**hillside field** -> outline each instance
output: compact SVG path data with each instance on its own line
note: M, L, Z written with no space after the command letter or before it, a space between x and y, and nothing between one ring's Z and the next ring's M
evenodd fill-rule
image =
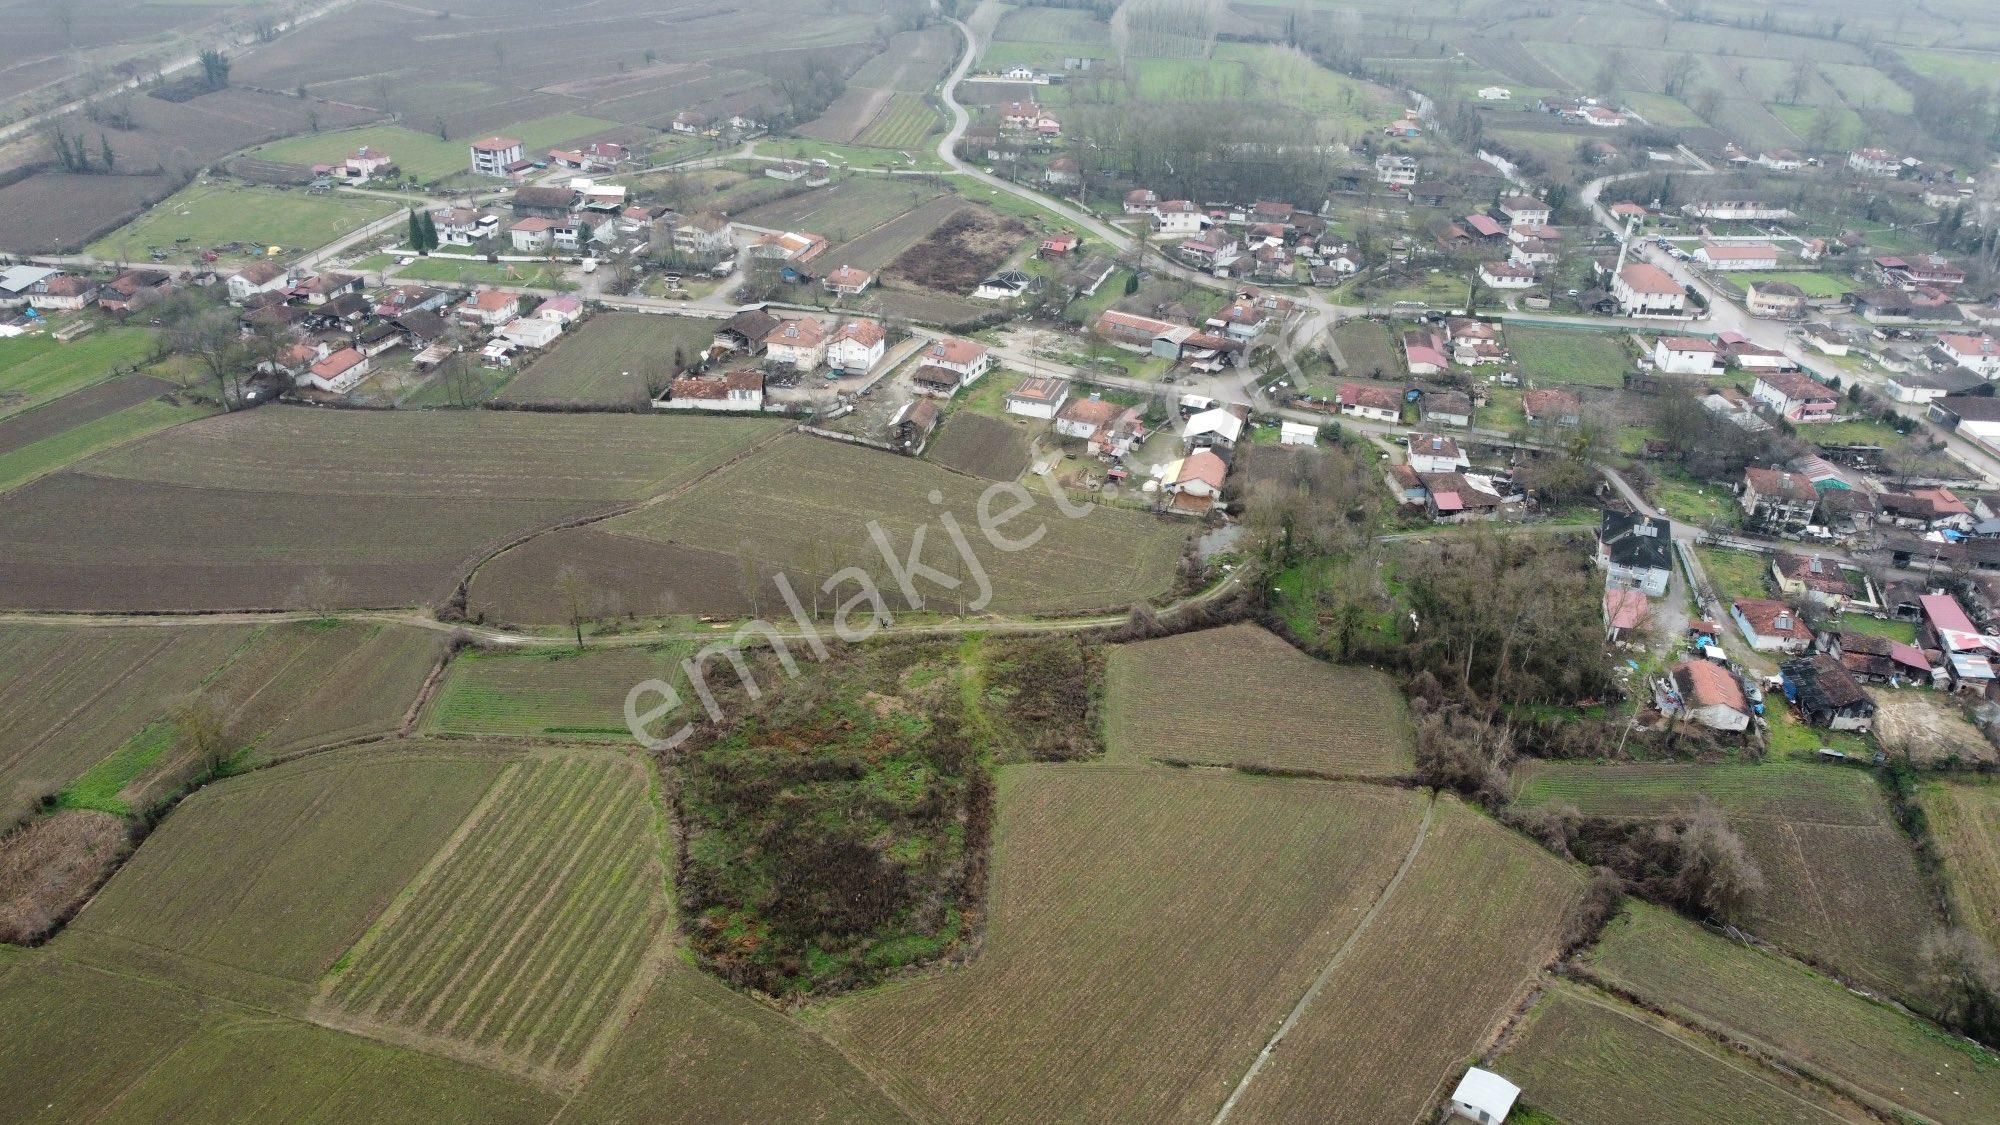
M1414 772L1413 735L1405 705L1389 676L1367 669L1330 665L1305 655L1271 633L1249 624L1115 647L1110 655L1105 709L1108 753L1113 760L1156 760L1186 764L1215 764L1326 776L1395 776Z

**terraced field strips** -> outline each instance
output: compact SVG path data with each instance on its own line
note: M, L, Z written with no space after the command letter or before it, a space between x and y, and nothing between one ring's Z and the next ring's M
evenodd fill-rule
M391 1028L435 1043L443 1052L494 1064L552 1083L570 1079L634 983L664 912L657 837L640 765L608 756L565 755L531 760L511 768L478 823L426 873L351 954L352 965L329 980L324 997L346 1015L327 1022Z

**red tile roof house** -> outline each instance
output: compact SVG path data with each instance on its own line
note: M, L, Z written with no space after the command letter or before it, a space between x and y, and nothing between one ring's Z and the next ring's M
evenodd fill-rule
M1677 666L1655 687L1655 704L1663 713L1682 715L1704 726L1723 731L1738 732L1746 730L1751 723L1751 709L1735 676L1726 668L1707 660L1688 660Z
M1780 552L1772 559L1772 573L1781 591L1790 596L1802 596L1817 604L1837 612L1845 610L1854 592L1847 572L1838 564L1815 555L1805 555Z
M975 342L955 337L946 337L933 344L924 354L924 364L956 372L962 377L961 385L970 385L993 366L994 361L988 348Z
M1056 413L1056 431L1062 436L1080 440L1088 440L1096 434L1100 428L1113 422L1124 409L1118 404L1093 396L1085 398L1072 399Z
M1607 586L1603 600L1603 613L1606 629L1606 641L1618 642L1643 627L1650 613L1650 603L1645 593L1637 589Z
M1465 217L1463 225L1472 234L1483 239L1498 239L1506 237L1508 229L1495 219L1483 214L1472 214Z
M874 279L872 273L847 265L843 265L829 272L823 280L823 286L827 291L843 296L858 296L873 284Z
M515 294L495 289L483 289L459 307L458 312L462 320L489 327L497 327L513 319L518 311L519 299Z
M1404 333L1403 343L1408 371L1413 375L1429 375L1440 374L1448 370L1450 365L1448 346L1442 337L1435 333L1413 331Z
M1523 395L1524 413L1528 421L1572 427L1580 425L1581 400L1575 393L1559 388L1539 388L1526 391Z
M1388 423L1398 423L1401 417L1402 396L1391 388L1353 383L1342 384L1336 396L1339 414Z
M1178 511L1196 514L1206 513L1220 497L1229 467L1216 453L1204 449L1191 453L1181 461L1179 471L1167 486L1173 508Z
M1627 315L1677 315L1685 312L1686 294L1680 283L1668 272L1649 263L1635 262L1623 266L1612 280L1611 291L1621 311Z
M1819 504L1819 495L1813 484L1805 476L1776 469L1752 467L1746 469L1740 500L1752 529L1775 535L1798 535L1809 525Z
M345 394L354 389L371 370L371 361L359 351L350 347L338 351L315 363L309 368L306 380L314 388L332 394Z
M1766 372L1758 376L1752 388L1752 397L1786 419L1795 423L1819 423L1832 421L1840 401L1838 393L1802 374L1793 372Z
M1805 651L1812 644L1813 634L1792 608L1782 601L1766 599L1736 599L1732 605L1731 616L1754 651L1797 653Z
M1532 268L1509 262L1485 262L1479 267L1480 280L1493 289L1524 289L1532 287L1536 278Z
M1710 269L1718 271L1777 269L1779 261L1779 252L1776 247L1766 243L1727 243L1705 242L1694 252L1694 259Z
M660 409L669 409L750 412L761 411L764 399L764 375L755 369L739 369L719 376L678 378L672 381L666 397L655 401L654 406Z
M1408 461L1411 468L1420 474L1445 474L1454 473L1470 467L1470 460L1453 439L1439 435L1413 432L1407 437Z

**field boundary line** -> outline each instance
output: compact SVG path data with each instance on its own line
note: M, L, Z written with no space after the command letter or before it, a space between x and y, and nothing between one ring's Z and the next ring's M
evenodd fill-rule
M421 891L452 858L489 814L526 763L519 760L500 771L479 801L426 863L371 922L360 938L344 952L343 957L351 966L356 963L379 942L380 938L408 909ZM340 978L329 972L323 976L313 1000L308 1008L308 1016L315 1022L322 1022L313 1011L323 1005L333 1006L330 998Z
M1316 997L1358 944L1373 922L1394 897L1400 885L1417 860L1434 821L1438 802L1434 792L1428 803L1417 833L1400 866L1385 888L1319 973L1253 1061L1249 1068L1213 1118L1211 1125L1219 1125L1226 1121L1250 1086L1285 1037L1292 1031Z

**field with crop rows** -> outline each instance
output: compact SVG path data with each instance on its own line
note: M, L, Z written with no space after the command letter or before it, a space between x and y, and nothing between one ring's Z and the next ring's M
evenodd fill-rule
M872 271L880 271L965 208L967 204L958 195L948 194L933 199L887 222L860 230L851 240L828 251L825 259Z
M110 379L64 395L45 405L0 419L0 458L8 458L37 445L50 442L82 427L86 427L134 407L148 403L177 389L175 384L147 375L128 375ZM0 472L0 481L7 478Z
M135 368L151 357L157 342L153 332L135 328L100 329L65 344L45 335L0 339L0 418L8 418Z
M10 825L44 796L51 795L145 729L224 662L251 633L248 627L195 625L180 627L78 628L32 625L0 626L0 826Z
M964 969L894 984L831 1002L811 1016L840 1046L946 1120L1208 1120L1285 1013L1391 877L1416 833L1421 799L1395 789L1107 765L1011 767L1002 772L987 936L980 956Z
M1788 1088L1782 1075L1747 1059L1731 1056L1705 1040L1593 989L1557 983L1542 997L1493 1068L1521 1086L1534 1107L1572 1125L1614 1125L1641 1120L1662 1125L1763 1125L1783 1122L1818 1125L1849 1119L1825 1106L1823 1097L1804 1088Z
M541 1125L560 1109L559 1099L519 1079L345 1034L115 971L82 966L46 951L25 959L13 974L0 973L0 1087L11 1106L31 1105L54 1120L198 1121L215 1125L252 1125L273 1120L360 1122L422 1121L442 1125Z
M474 825L387 912L329 981L320 1006L322 1020L359 1029L388 1028L420 1038L444 1053L479 1058L547 1082L569 1079L626 1008L666 911L660 837L643 767L630 758L576 754L532 758L508 769Z
M1878 1109L1948 1121L2000 1121L2000 1056L1944 1034L1911 1016L1861 996L1798 963L1715 935L1662 909L1634 903L1614 922L1589 958L1590 969L1610 983L1702 1029L1765 1050L1798 1069L1829 1075L1866 1094Z
M1031 444L1028 428L1013 421L959 410L948 418L940 431L932 439L926 451L929 460L970 475L993 481L1009 482L1017 480L1030 466Z
M416 605L444 596L480 555L510 539L568 517L638 499L695 477L777 431L761 419L711 419L500 412L336 412L272 407L182 426L0 495L0 591L18 608L130 610Z
M507 384L497 398L508 403L622 405L643 404L649 397L648 378L665 379L675 371L675 355L683 356L683 366L696 362L711 344L718 322L701 318L615 313L596 316L568 332L548 351Z
M1233 626L1113 648L1109 659L1105 708L1107 751L1115 759L1223 764L1334 776L1390 776L1414 771L1412 735L1404 703L1389 677L1373 670L1326 664L1302 653L1274 635L1250 624Z
M922 143L938 123L938 114L920 94L897 93L855 141L861 145L897 149L913 148Z
M919 589L933 609L953 607L977 598L974 569L947 556L936 514L952 512L963 526L973 526L981 483L920 461L803 436L789 436L705 480L678 500L612 520L608 529L661 541L697 545L730 545L749 558L791 571L797 588L849 566L881 569L883 556L870 538L869 524L878 521L891 542L906 551L917 528L930 525L924 556L960 584L955 591L920 582ZM1047 500L1015 519L1008 530L1026 536L1040 523L1048 532L1034 547L1006 554L976 535L971 548L994 584L992 610L1054 612L1112 608L1167 591L1184 531L1130 511L1094 507L1072 520ZM889 593L893 608L909 608L900 594ZM933 505L926 495L941 491L944 503Z
M623 715L627 694L637 683L656 678L678 683L677 662L694 651L691 643L642 648L632 647L542 653L468 652L455 659L421 723L425 731L457 734L556 737L570 741L631 740Z
M1540 763L1524 771L1519 798L1526 804L1567 802L1592 815L1649 817L1690 810L1704 794L1719 805L1765 875L1767 888L1746 928L1789 949L1835 966L1872 986L1909 996L1917 979L1916 952L1925 933L1937 924L1914 854L1871 774L1808 762L1735 765Z
M1583 896L1582 870L1557 862L1538 846L1449 797L1439 797L1433 822L1413 864L1353 946L1348 948L1275 1056L1250 1084L1237 1107L1247 1121L1368 1122L1415 1119L1431 1097L1457 1081L1462 1063L1510 1013L1535 971L1554 955L1569 912Z
M359 622L338 623L329 621L269 627L214 680L207 690L220 702L232 741L252 750L254 759L266 759L303 746L395 731L418 696L424 682L444 654L445 635L430 630Z
M453 833L507 766L504 758L471 746L447 745L388 751L363 748L335 752L208 786L181 804L57 941L55 949L109 967L132 966L215 993L298 1011L310 997L314 985Z
M79 423L54 434L0 454L0 492L7 491L93 455L133 441L169 427L203 418L214 412L208 407L149 399ZM13 418L8 421L31 421L44 412L61 408L61 400L46 408ZM7 439L0 434L0 443Z
M749 225L778 229L811 231L837 244L858 238L889 223L941 196L937 188L905 178L854 174L826 187L765 204L735 217Z
M1922 805L1929 819L1930 832L1941 853L1957 916L1991 940L2000 939L2000 786L1982 783L1929 782L1921 790Z

